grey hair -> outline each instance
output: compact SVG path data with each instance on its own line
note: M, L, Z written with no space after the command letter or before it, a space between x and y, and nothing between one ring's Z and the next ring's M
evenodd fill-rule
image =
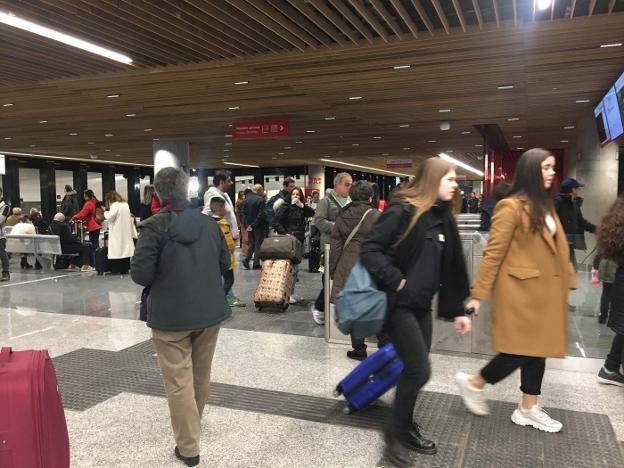
M334 187L340 183L347 177L351 178L352 177L351 174L350 174L346 172L341 172L337 174L336 175L334 179Z
M183 170L172 167L165 167L156 174L154 180L154 188L160 200L172 200L177 199L186 200L188 196L188 189L189 177Z
M59 212L55 214L53 220L59 222L63 222L65 221L65 217L64 214Z
M252 191L257 194L263 192L264 188L261 184L255 184Z
M368 201L374 196L374 191L372 183L364 180L361 180L354 183L350 190L350 196L353 201Z

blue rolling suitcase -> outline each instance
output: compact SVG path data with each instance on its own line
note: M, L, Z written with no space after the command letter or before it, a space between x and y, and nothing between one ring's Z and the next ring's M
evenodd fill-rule
M403 363L399 358L392 344L388 344L370 356L362 362L338 384L334 392L334 396L344 395L348 404L343 411L348 414L364 408L376 400L390 389L395 386L399 379L403 369Z

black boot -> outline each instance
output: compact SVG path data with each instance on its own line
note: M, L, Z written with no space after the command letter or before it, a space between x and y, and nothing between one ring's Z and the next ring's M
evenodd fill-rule
M434 442L425 438L421 433L420 428L416 423L414 423L407 431L405 443L412 449L420 453L425 454L433 454L437 453L437 448Z
M192 457L186 457L182 455L181 454L176 446L174 451L177 458L186 464L186 466L190 467L197 466L199 463L200 459L199 455Z
M5 272L2 272L1 276L0 277L0 282L10 281L10 275L8 271Z
M600 315L598 319L599 324L605 324L607 320L607 316Z
M250 265L249 260L248 258L244 258L242 262L243 267L247 270L250 270Z
M347 356L348 358L356 360L361 361L365 360L367 357L367 353L365 349L363 350L357 350L352 350L347 352Z
M22 257L21 262L21 268L24 269L32 269L33 267L34 266L30 265L25 257Z
M386 445L383 454L383 458L397 467L403 468L412 466L412 462L409 449L402 443L398 439L386 437Z

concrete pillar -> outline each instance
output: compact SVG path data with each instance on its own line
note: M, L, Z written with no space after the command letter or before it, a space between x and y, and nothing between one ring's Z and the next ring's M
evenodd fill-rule
M103 199L105 198L107 193L116 189L116 184L115 179L116 171L115 166L104 166L102 169L102 191Z
M154 167L154 174L164 167L173 167L182 168L185 172L189 172L189 141L165 140L153 141Z
M84 203L84 197L83 192L87 189L88 181L88 168L86 164L80 164L78 168L73 171L73 187L77 194L80 208Z
M56 197L55 174L55 166L47 162L40 170L40 178L41 210L43 218L47 221L50 222L56 213Z
M127 180L128 202L131 212L137 216L140 214L140 205L141 201L140 186L140 173L138 168L132 168L127 174Z

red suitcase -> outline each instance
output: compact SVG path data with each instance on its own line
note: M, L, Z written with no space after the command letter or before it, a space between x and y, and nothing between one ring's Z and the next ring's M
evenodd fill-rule
M15 352L6 347L0 350L0 468L66 468L70 467L69 442L67 428L61 396L58 388L55 370L47 351L29 351Z

